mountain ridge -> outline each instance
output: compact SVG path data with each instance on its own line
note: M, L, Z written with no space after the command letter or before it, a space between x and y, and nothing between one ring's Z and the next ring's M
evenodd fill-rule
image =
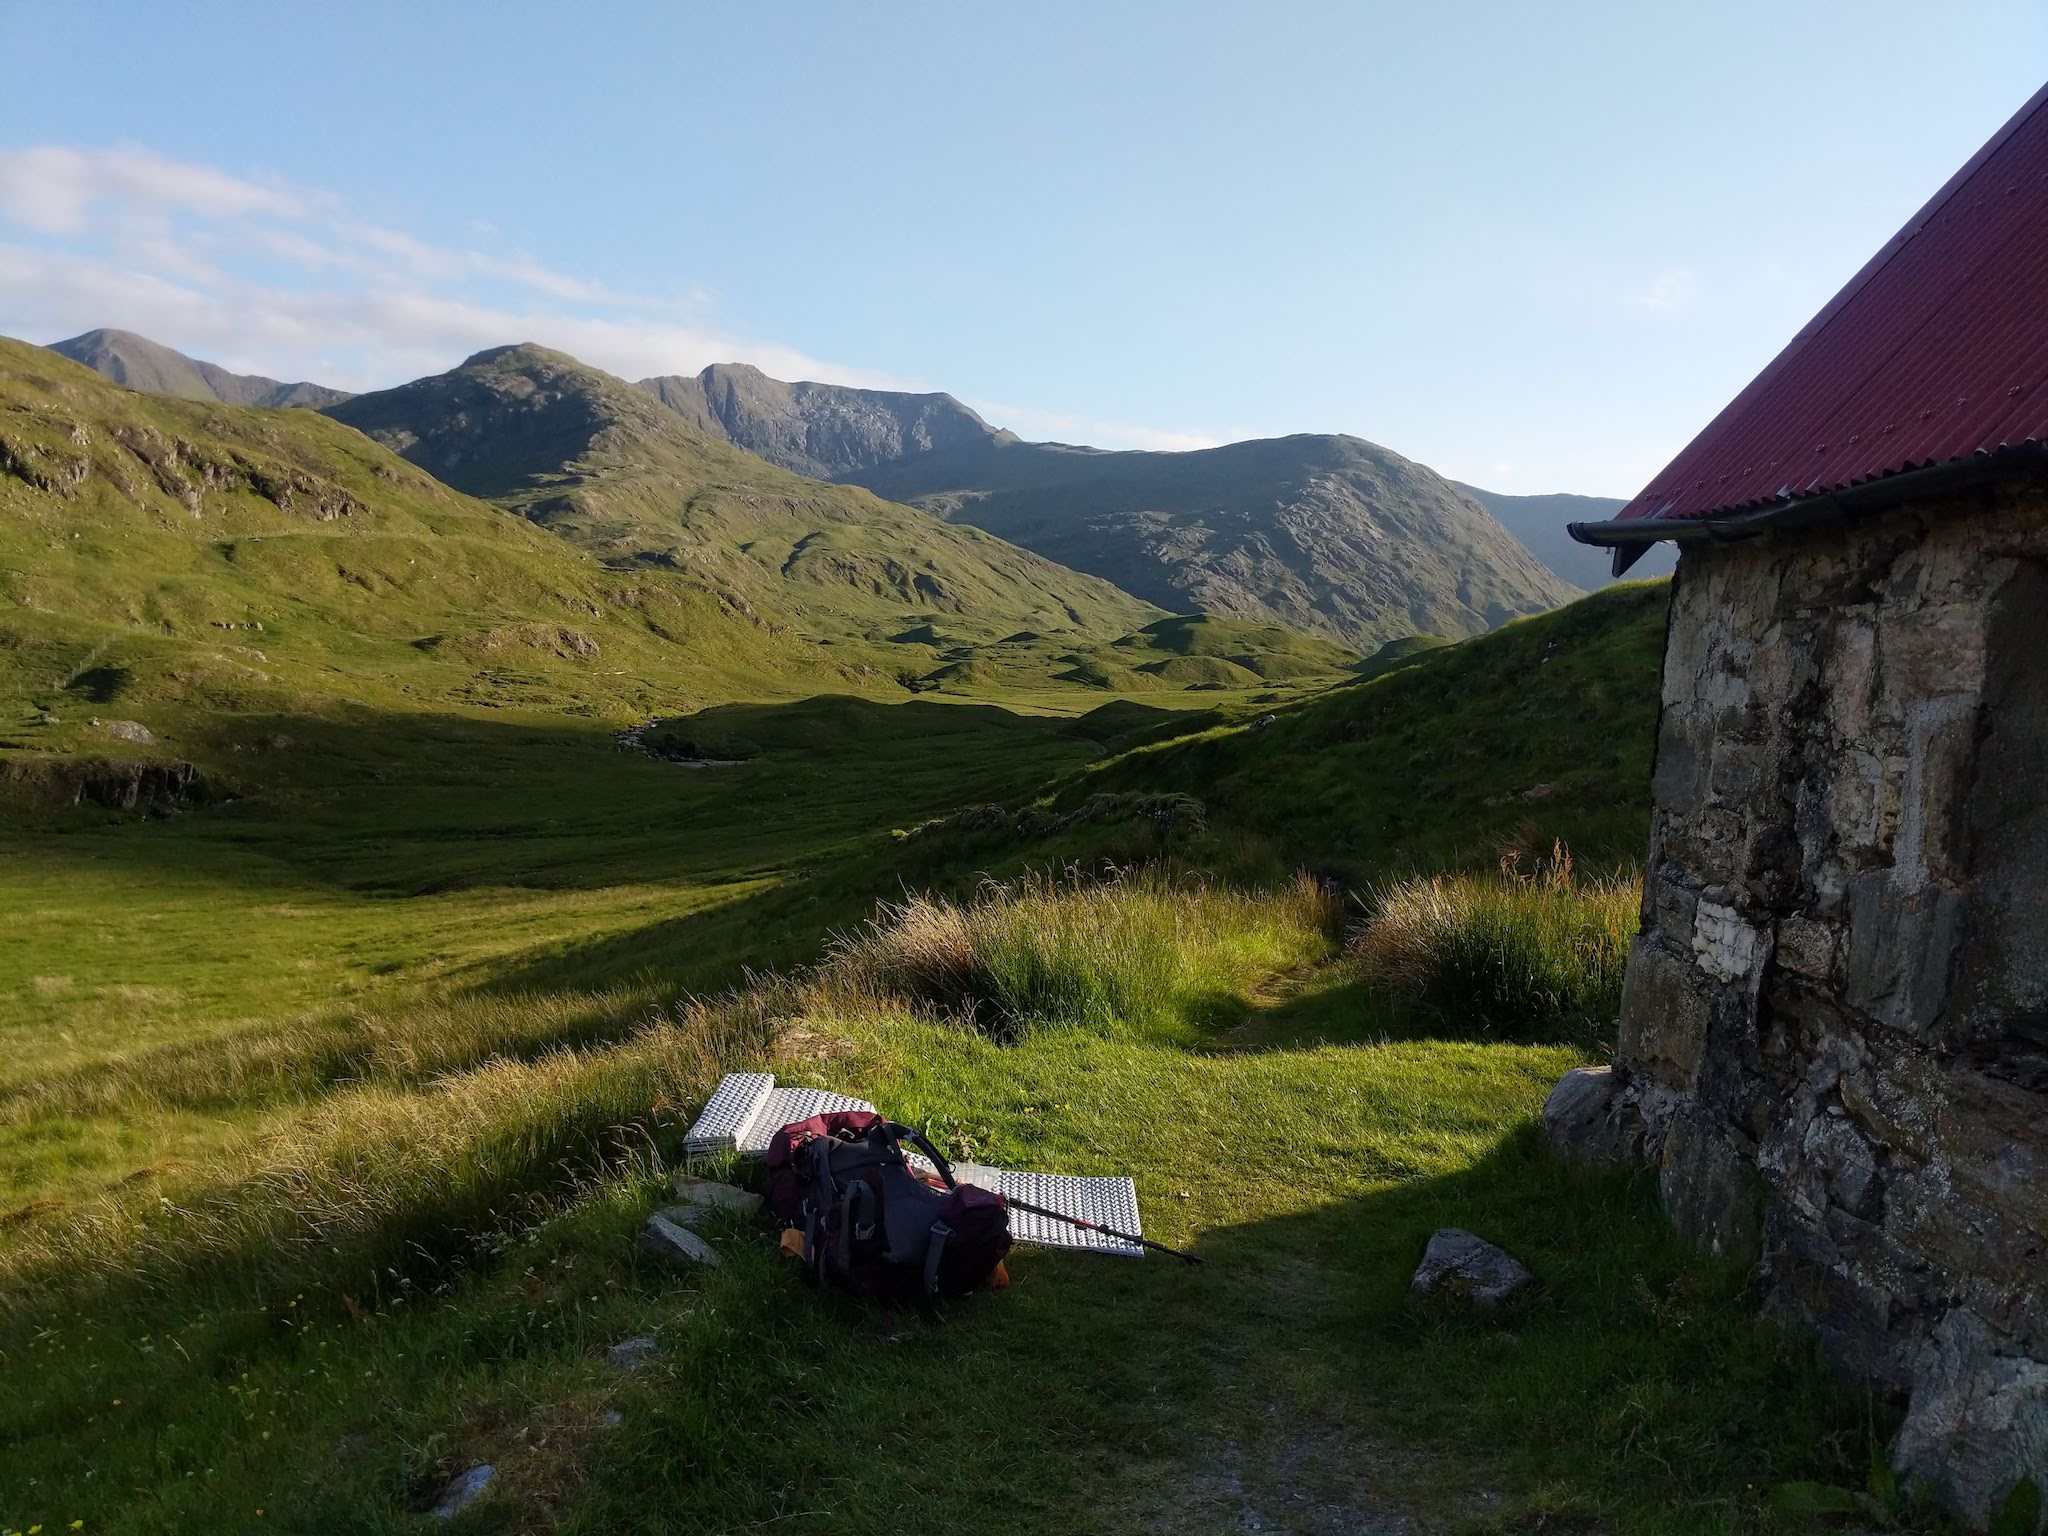
M1318 634L1361 651L1410 634L1470 635L1561 604L1580 594L1529 553L1486 509L1426 467L1360 438L1327 434L1298 434L1178 453L1078 449L1064 445L1008 442L910 458L855 478L879 493L990 531L1072 567L1092 572L1164 608L1201 611Z
M803 381L783 382L745 364L712 364L695 375L663 375L640 380L637 385L694 424L784 468L816 479L836 479L906 457L1007 436L949 393L876 390Z
M855 486L818 481L781 468L694 425L651 393L552 349L522 344L482 350L446 373L354 398L326 410L457 489L483 497L555 532L613 564L684 569L736 604L779 607L826 636L878 640L940 621L958 638L989 640L1023 629L1108 641L1161 616L1159 610L1096 577L1074 572L982 531L958 527Z
M47 349L87 367L119 385L142 392L246 406L319 408L350 399L350 393L305 381L287 383L264 376L237 374L210 362L196 359L133 332L103 327L48 345Z
M1606 579L1525 499L1499 498L1520 527L1509 529L1487 500L1380 446L1340 434L1291 434L1180 454L1028 442L992 425L950 395L866 390L810 382L782 383L746 365L713 365L696 376L643 379L638 386L707 431L798 473L858 484L964 525L981 527L1065 565L1094 573L1155 604L1294 628L1364 649L1412 633L1466 634L1569 600L1579 590L1566 568L1593 586ZM1206 503L1190 477L1207 477L1220 494ZM1522 528L1553 552L1532 559ZM1266 466L1260 479L1235 468L1254 460ZM1471 550L1473 561L1449 555L1450 545ZM1392 563L1373 554L1399 545Z

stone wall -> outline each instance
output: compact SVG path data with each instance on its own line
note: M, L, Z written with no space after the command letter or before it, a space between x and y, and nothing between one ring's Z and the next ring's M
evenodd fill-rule
M1675 579L1655 769L1653 828L1641 934L1630 959L1608 1131L1657 1158L1665 1203L1681 1228L1718 1249L1759 1253L1766 1304L1813 1329L1838 1368L1910 1407L1893 1459L1977 1519L2023 1474L2048 1487L2048 483L2031 480L1735 544L1688 546Z

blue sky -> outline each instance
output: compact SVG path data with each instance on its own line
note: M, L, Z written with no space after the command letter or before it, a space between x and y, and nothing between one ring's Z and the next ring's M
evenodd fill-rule
M1495 490L1633 494L2048 75L2048 5L1987 3L1545 4L742 4L144 4L0 0L0 332L45 342L97 325L122 326L243 370L364 388L403 381L498 341L542 340L631 377L744 359L777 374L950 390L1028 437L1167 448L1296 431L1350 431Z

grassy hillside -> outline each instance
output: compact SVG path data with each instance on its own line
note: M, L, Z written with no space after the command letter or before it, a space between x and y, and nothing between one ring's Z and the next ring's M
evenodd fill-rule
M546 349L524 345L483 352L449 373L352 400L330 411L450 484L515 511L615 565L686 571L734 605L785 611L813 639L882 641L930 623L982 642L1025 629L1080 638L1111 638L1158 616L1156 610L1099 579L1078 574L974 529L957 528L858 489L805 480L704 433L639 389Z
M304 732L293 720L347 721L351 712L521 711L615 723L722 699L863 686L896 693L864 657L826 652L759 610L742 609L683 574L658 568L617 571L501 510L452 491L346 427L310 412L249 410L129 393L44 349L0 340L0 756L17 785L94 754L146 760L177 754L256 779ZM138 744L134 724L158 738Z
M1609 862L1638 859L1647 836L1648 776L1654 737L1667 589L1662 583L1625 584L1487 636L1431 651L1399 670L1278 709L1269 724L1227 726L1091 767L1064 798L1107 791L1187 792L1205 799L1213 821L1239 826L1271 838L1285 854L1360 882L1388 869L1456 867L1560 836L1583 856Z
M1114 452L992 439L971 447L927 454L849 476L881 493L994 533L1067 565L1099 575L1162 607L1296 629L1361 650L1416 632L1461 637L1551 607L1574 595L1480 507L1428 469L1354 437L1302 435L1184 453Z

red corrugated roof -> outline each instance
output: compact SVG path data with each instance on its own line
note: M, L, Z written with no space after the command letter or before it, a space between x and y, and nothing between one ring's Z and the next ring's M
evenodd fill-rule
M1899 472L2048 438L2048 87L2043 87L1616 519L1700 517L1840 489Z

